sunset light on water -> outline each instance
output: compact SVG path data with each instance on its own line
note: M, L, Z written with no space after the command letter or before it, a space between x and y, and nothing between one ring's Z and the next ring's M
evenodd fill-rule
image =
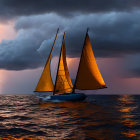
M32 0L28 1L16 0L0 0L0 140L140 140L140 45L140 0L127 0L122 2L122 0L86 0L74 1L42 0L38 1Z

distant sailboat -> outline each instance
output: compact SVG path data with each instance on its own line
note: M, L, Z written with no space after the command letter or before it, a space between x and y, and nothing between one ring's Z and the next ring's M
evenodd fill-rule
M78 70L74 86L72 84L67 65L66 58L65 39L65 33L64 33L62 42L59 60L56 77L55 84L53 84L51 76L50 66L51 60L51 55L57 38L58 30L57 31L56 36L51 50L47 61L39 81L35 90L36 93L37 91L40 95L44 92L53 92L53 95L51 95L45 98L41 97L39 98L50 100L54 100L73 101L77 101L84 100L86 97L86 95L82 93L77 93L76 94L75 89L84 90L92 90L104 88L106 87L105 83L98 68L93 52L88 33L88 29L87 31L85 39L81 56Z

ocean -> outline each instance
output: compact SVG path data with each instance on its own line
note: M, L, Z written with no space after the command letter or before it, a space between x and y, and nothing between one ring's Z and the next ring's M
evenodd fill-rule
M58 103L49 102L44 104L40 104L37 98L33 95L0 95L0 140L140 140L140 95L89 95L84 102L56 102Z

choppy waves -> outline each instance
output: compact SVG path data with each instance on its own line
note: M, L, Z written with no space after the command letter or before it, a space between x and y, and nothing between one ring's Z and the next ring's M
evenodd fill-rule
M73 102L51 103L39 104L38 99L33 95L0 95L0 139L17 140L52 140L64 140L62 139L79 140L106 139L108 140L113 139L118 140L132 139L136 139L140 138L140 107L139 109L140 101L140 96L125 95L117 96L97 95L89 96L85 102Z

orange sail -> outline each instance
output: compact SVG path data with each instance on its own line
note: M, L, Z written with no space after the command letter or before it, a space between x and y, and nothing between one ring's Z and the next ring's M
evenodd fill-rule
M39 81L36 87L35 92L47 92L54 91L54 87L53 82L51 76L50 66L51 58L52 51L54 47L57 37L57 35L59 30L58 28L56 35L53 45L51 50L47 61L41 76Z
M93 53L92 46L90 42L90 40L87 32L83 48L81 57L79 66L78 71L76 78L75 84L74 88L76 89L85 90L90 90L103 88L105 87L105 83L103 79L96 63L96 61Z
M66 56L65 41L65 32L64 34L62 44L61 49L59 61L57 72L55 86L54 90L54 94L60 94L72 91L73 87L69 73L66 60Z

